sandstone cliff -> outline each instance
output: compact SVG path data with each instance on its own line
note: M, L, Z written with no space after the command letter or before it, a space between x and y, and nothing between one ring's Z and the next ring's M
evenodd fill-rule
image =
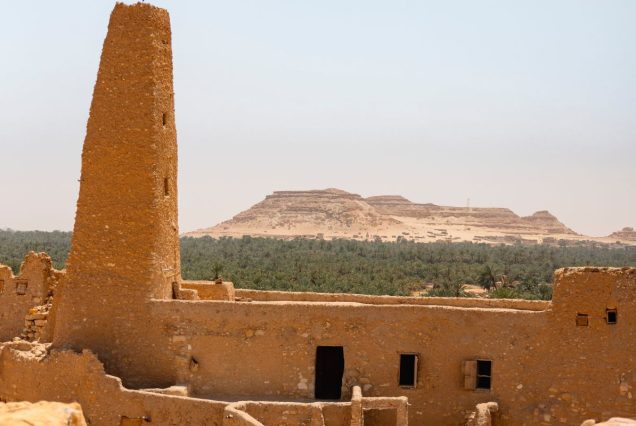
M608 238L615 239L621 241L631 241L636 242L636 232L633 227L624 227L621 231L617 231L609 235Z
M561 239L575 241L592 239L576 233L547 211L539 211L523 218L507 208L482 208L442 206L429 203L415 203L399 195L374 196L366 198L342 190L330 188L325 190L293 191L276 191L249 209L238 214L231 219L212 227L191 232L185 235L197 237L208 235L215 237L228 236L239 237L244 235L283 238L305 237L314 238L381 239L385 241L392 241L401 238L422 242L443 241L468 241L498 243L522 242L532 244L546 242L554 243ZM624 230L609 237L594 240L614 243L618 240L629 243L631 234Z

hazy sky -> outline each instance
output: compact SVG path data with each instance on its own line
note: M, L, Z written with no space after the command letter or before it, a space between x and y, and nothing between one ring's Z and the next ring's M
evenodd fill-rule
M274 1L162 1L154 3L169 9L172 18L176 111L179 151L180 226L183 232L216 224L251 206L273 190L339 188L364 195L401 194L414 201L451 205L500 206L524 215L546 208L579 233L605 235L624 226L636 226L636 0L423 1ZM114 1L0 0L0 228L72 230L78 187L82 143L103 40Z

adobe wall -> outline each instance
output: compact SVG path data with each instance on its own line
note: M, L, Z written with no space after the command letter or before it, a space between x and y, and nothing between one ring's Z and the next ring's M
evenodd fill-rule
M169 15L167 11L144 3L129 5L117 3L112 12L97 75L83 149L80 189L71 250L67 264L68 278L57 304L54 344L57 348L90 349L99 355L109 372L124 378L125 382L136 387L169 385L175 380L170 374L169 360L160 350L167 345L153 329L144 329L149 317L144 302L152 298L172 298L173 282L180 282L180 269L177 210L177 152L172 79L172 59Z
M233 283L219 280L219 282L207 281L187 281L185 280L181 282L181 288L184 289L195 290L199 299L202 300L218 300L235 301L235 289Z
M103 366L94 355L87 351L80 354L69 351L47 353L44 345L33 345L23 342L0 345L0 399L7 401L34 401L44 400L64 402L80 402L88 424L108 426L118 425L122 416L133 418L149 417L155 425L185 424L221 426L223 409L228 403L222 402L164 395L141 391L136 391L123 388L120 379L105 374Z
M0 265L0 342L8 341L20 335L25 327L25 318L31 308L41 305L47 301L49 294L57 285L62 273L53 269L50 257L44 253L29 252L22 263L18 276L14 276L12 271L8 266Z
M0 344L0 401L41 401L80 402L88 424L96 426L107 426L118 425L123 417L134 419L146 418L148 423L159 425L187 425L220 426L225 425L223 417L224 409L232 402L191 398L138 390L130 390L123 387L120 379L106 374L97 357L88 351L77 353L70 351L51 351L47 345L16 342ZM312 425L311 419L323 419L329 426L349 426L350 403L327 404L319 403L310 404L273 402L247 402L241 404L245 411L265 424L276 424L282 426Z
M378 305L393 304L424 305L493 308L518 309L538 311L545 310L550 307L550 301L510 299L460 298L446 297L410 297L398 296L331 293L298 292L268 291L245 289L235 289L235 296L244 299L250 299L254 301L296 301L319 302L351 302Z
M344 400L350 398L349 388L357 383L362 386L365 396L407 396L411 405L410 424L455 424L463 419L463 410L472 410L477 403L491 401L491 393L466 392L462 387L461 362L467 358L486 357L502 363L502 368L496 367L497 381L503 394L518 384L516 377L524 373L517 362L503 367L505 357L520 358L526 356L525 340L530 340L548 326L548 312L492 310L434 306L390 305L375 306L350 303L257 302L248 303L152 301L155 319L162 320L160 327L171 331L181 348L191 348L187 353L179 352L181 356L195 358L198 364L197 372L187 371L184 378L197 396L222 398L237 395L244 399L314 399L314 368L316 345L343 345L345 357ZM399 352L420 353L420 387L414 390L398 388Z
M605 419L613 415L636 416L633 387L636 383L636 358L629 342L636 342L636 268L570 268L555 272L554 300L545 311L428 305L378 305L355 302L272 302L150 301L148 321L128 324L131 333L152 337L151 330L160 330L167 346L156 349L170 352L170 363L160 365L181 384L188 385L195 397L234 400L284 400L313 401L315 349L318 345L343 345L345 356L343 400L347 402L352 385L361 385L365 396L408 396L411 424L459 424L478 402L498 401L503 424L576 424L588 418ZM25 357L5 354L0 369L0 398L15 400L81 400L87 411L96 410L97 419L107 416L99 411L106 404L109 417L120 409L88 397L94 392L84 377L104 368L95 360L97 367L68 375L74 358L66 352L59 353L44 365L21 364ZM471 391L463 389L462 361L479 357L493 360L493 386L491 391ZM397 386L399 352L418 353L420 358L417 389L407 389ZM38 282L47 263L33 254L24 263L23 271ZM268 419L290 415L289 407L277 412L269 405L251 404L249 413ZM311 404L300 404L289 419L311 415ZM386 424L386 413L368 413L367 424ZM135 413L139 411L137 393L122 395ZM618 324L606 324L607 309L617 309ZM577 314L588 314L588 327L576 326ZM118 399L106 393L106 398L128 407ZM5 315L10 304L2 304L0 312ZM147 337L141 344L158 345ZM195 287L212 285L201 281ZM44 288L41 283L30 288ZM104 382L94 386L103 389Z
M344 347L345 365L342 396L346 401L351 385L360 384L365 396L408 396L410 424L460 424L477 403L498 401L503 424L577 424L588 418L605 418L611 415L636 416L636 408L631 390L636 383L636 356L629 342L636 342L636 269L580 268L557 271L554 303L547 311L404 305L364 305L359 303L291 302L264 302L152 301L153 318L172 336L172 348L183 360L179 374L197 396L309 400L313 399L315 350L318 345L340 345ZM462 361L477 358L491 359L493 363L492 391L472 391L463 389ZM407 389L397 386L400 352L420 354L420 369L417 389ZM618 308L618 324L612 325L605 323L604 314L607 306ZM589 312L590 326L576 326L576 313ZM196 359L197 368L192 370L186 360Z

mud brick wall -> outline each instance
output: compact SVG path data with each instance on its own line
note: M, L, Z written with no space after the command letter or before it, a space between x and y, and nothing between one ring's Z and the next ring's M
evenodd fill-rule
M71 251L67 265L68 279L60 296L53 341L59 348L90 349L97 353L109 372L121 376L132 386L168 384L172 381L166 359L162 359L160 338L147 329L148 320L144 302L154 298L172 298L172 282L180 280L180 267L177 216L177 150L175 125L170 22L167 11L144 3L129 5L117 3L111 15L94 90L82 155L81 181Z
M53 269L50 257L43 253L29 252L21 265L18 276L14 276L12 271L9 267L0 265L0 342L10 340L21 335L25 327L25 318L31 309L46 303L49 296L57 284L60 273Z
M579 424L587 418L604 419L613 415L636 416L633 388L636 384L636 354L631 344L636 341L636 268L571 268L556 272L554 300L542 311L520 309L398 304L383 305L348 302L286 302L152 301L153 316L163 330L188 349L186 356L197 360L197 369L181 375L195 396L222 398L227 397L282 399L313 399L314 393L316 346L343 346L345 367L342 385L343 400L348 400L351 386L360 385L365 396L406 396L409 400L409 424L459 425L478 403L497 401L500 408L499 416L506 425L539 424ZM463 361L477 359L492 360L492 388L488 390L467 390L464 385ZM417 386L413 388L399 387L399 353L415 353L419 356ZM589 314L589 326L577 326L576 318L579 313ZM607 309L617 309L617 324L607 323ZM190 367L184 362L180 368L185 371Z

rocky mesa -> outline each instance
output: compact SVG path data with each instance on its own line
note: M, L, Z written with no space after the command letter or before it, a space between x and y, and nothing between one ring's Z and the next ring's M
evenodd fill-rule
M633 229L626 228L607 237L595 238L578 234L559 221L555 216L545 210L523 217L506 208L461 207L443 206L430 203L415 203L399 195L388 195L365 197L338 189L331 188L323 190L293 191L276 191L254 206L215 226L190 232L186 236L199 237L207 235L214 237L264 236L285 239L299 237L332 239L336 238L392 241L404 239L422 242L447 241L451 242L468 241L492 243L554 243L559 240L578 241L591 240L606 243L616 243L631 244L635 241Z

